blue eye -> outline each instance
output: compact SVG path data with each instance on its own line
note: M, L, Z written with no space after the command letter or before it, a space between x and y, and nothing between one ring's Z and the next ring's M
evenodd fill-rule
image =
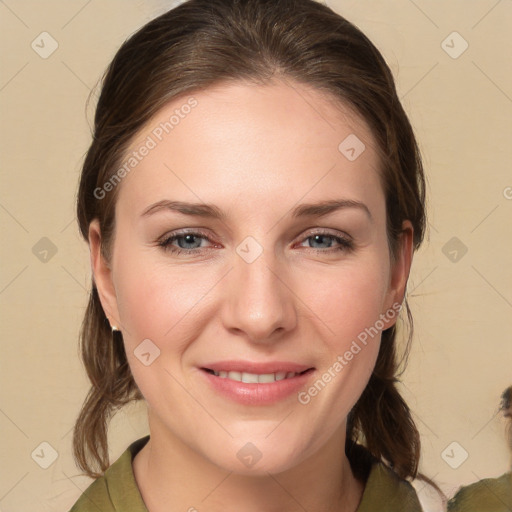
M158 244L166 250L176 254L197 252L197 249L201 248L200 240L209 240L207 236L197 232L183 232L185 233L174 234L158 243ZM174 246L172 242L178 242L178 247ZM199 245L196 244L199 240Z
M206 247L201 244L205 240L211 242L210 238L204 233L192 231L185 231L187 232L175 233L162 239L158 243L164 250L176 255L183 254L198 254L205 249L209 250L213 247ZM309 248L318 253L328 253L342 251L350 252L354 248L352 240L345 237L333 235L327 232L319 232L310 235L302 239L302 243L309 241L314 244L319 244L324 247L314 247L310 246ZM212 246L216 245L212 243Z
M323 252L329 252L328 250L340 251L341 250L351 250L353 247L352 241L347 238L335 236L328 233L316 233L313 235L311 235L306 238L305 241L311 240L324 246L323 248L311 247L312 249ZM339 245L336 247L332 248L332 243L333 241ZM326 241L328 241L328 245L326 248L325 245ZM322 249L329 249L326 251Z

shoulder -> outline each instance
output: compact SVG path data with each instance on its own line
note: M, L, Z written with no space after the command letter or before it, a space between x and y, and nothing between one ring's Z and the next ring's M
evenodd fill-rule
M115 512L119 510L126 512L147 512L138 488L136 484L132 466L132 460L149 439L149 435L132 443L114 463L105 471L104 475L92 482L73 506L69 512Z
M448 512L510 512L512 509L512 472L508 472L497 478L487 478L466 486L460 488L452 499L448 502Z
M110 499L106 482L105 477L103 476L94 481L84 492L70 510L70 512L87 512L95 510L100 510L103 512L114 512L115 510L114 505Z
M375 462L372 466L366 485L360 505L356 512L395 512L398 510L409 512L421 512L422 510L418 497L414 488L410 482L402 479L393 471L381 462Z
M367 449L360 445L351 443L347 453L354 473L357 477L366 482L361 501L356 512L394 512L398 510L406 512L423 512L416 492L411 483L399 477L393 470L370 454Z

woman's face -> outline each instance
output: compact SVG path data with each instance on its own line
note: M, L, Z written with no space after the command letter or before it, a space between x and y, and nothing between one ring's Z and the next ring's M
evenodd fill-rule
M149 406L151 432L181 444L219 466L235 472L278 472L294 466L324 447L335 436L344 436L346 417L367 384L378 354L381 330L394 324L409 270L411 254L411 231L406 229L401 252L393 265L390 259L386 233L385 198L379 177L374 138L363 121L347 109L345 114L323 93L296 83L277 82L272 85L223 84L174 101L161 110L133 142L120 178L111 272L99 256L97 222L90 224L91 257L98 289L107 316L121 328L132 373ZM233 373L214 375L206 369Z

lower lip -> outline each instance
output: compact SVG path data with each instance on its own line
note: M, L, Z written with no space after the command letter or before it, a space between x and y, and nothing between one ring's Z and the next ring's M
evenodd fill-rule
M270 383L244 383L226 378L222 378L210 373L205 370L201 370L207 381L217 392L238 403L246 405L266 405L275 403L288 397L303 388L314 373L314 369L310 369L305 373L298 375L294 377Z

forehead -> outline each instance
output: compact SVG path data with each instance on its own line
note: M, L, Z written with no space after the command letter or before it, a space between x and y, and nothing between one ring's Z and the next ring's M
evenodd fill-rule
M310 198L345 192L368 197L381 194L377 156L374 139L365 121L347 106L335 101L330 95L299 83L278 81L271 84L224 83L174 99L159 111L138 133L125 156L125 163L131 158L134 165L122 180L119 201L143 207L153 200L163 199L166 194L188 200L209 202L228 201L234 197L248 205L252 197L255 201L275 193L281 196L281 201L294 202L307 194Z

